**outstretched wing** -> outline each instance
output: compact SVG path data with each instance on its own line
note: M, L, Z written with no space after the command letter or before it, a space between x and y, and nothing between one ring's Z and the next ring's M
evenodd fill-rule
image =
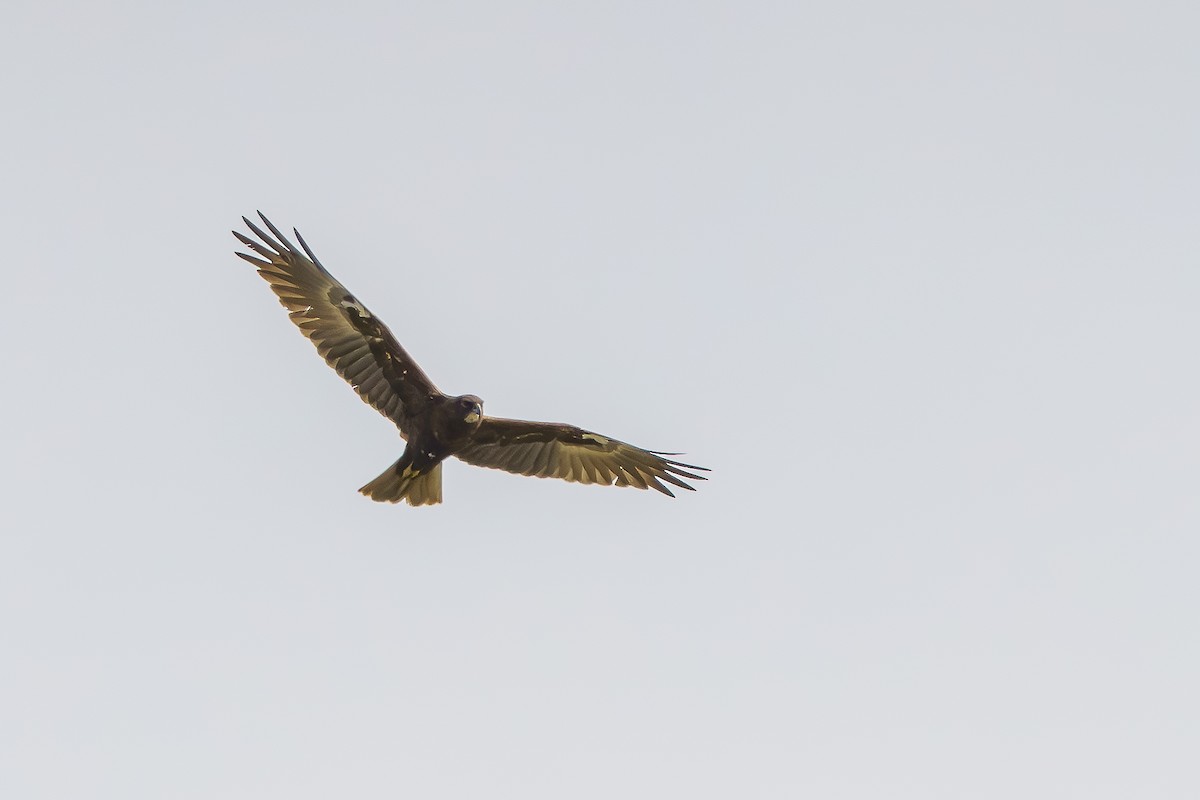
M647 451L617 440L568 425L485 417L472 438L472 443L455 454L457 458L474 465L500 469L523 475L557 478L580 483L652 488L670 496L675 496L662 482L689 490L695 490L680 477L703 481L707 478L689 470L709 471L705 468L670 460L664 456L677 454Z
M290 318L313 343L324 360L343 377L364 400L398 425L403 433L407 433L407 418L421 410L438 390L382 323L323 267L297 231L296 236L303 248L303 254L259 211L260 218L274 236L268 235L247 218L242 219L260 241L256 241L234 230L234 236L261 258L239 252L235 254L257 267L289 313Z

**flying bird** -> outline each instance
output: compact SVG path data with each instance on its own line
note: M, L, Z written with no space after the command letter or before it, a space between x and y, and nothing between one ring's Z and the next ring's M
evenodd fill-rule
M327 363L369 404L395 424L407 445L400 459L358 491L375 501L396 503L404 500L414 507L442 502L442 461L452 456L470 464L525 475L583 483L651 488L673 497L668 485L694 491L683 479L707 480L696 472L709 470L666 458L679 454L650 451L571 425L489 417L483 414L483 401L474 395L449 396L441 393L383 323L325 269L298 231L293 229L302 253L259 211L269 235L245 217L241 218L259 241L233 230L233 235L255 254L235 253L256 267L286 308L293 323L311 340Z

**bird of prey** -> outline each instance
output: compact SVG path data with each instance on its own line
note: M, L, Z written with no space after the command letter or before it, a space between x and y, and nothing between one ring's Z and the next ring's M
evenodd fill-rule
M327 363L369 404L394 423L407 445L401 458L358 491L375 501L396 503L402 500L417 506L442 502L442 461L451 455L470 464L531 476L557 478L579 483L651 488L673 497L666 484L693 491L683 479L706 480L696 472L708 469L668 459L679 454L650 451L570 425L499 418L483 415L483 401L475 395L448 396L441 393L383 323L325 269L297 230L292 229L304 252L299 251L260 211L259 215L269 234L245 217L241 218L259 241L233 230L234 236L255 254L235 253L256 267L286 308L293 323L311 340Z

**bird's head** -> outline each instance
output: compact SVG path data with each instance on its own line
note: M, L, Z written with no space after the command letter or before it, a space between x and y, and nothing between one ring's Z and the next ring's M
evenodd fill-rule
M462 415L463 421L472 426L478 425L482 417L482 407L483 403L482 399L474 395L464 395L457 398L455 402Z

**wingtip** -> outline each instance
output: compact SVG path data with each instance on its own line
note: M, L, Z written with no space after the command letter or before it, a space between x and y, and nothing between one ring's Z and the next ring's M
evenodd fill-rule
M712 472L710 468L705 467L672 460L667 456L681 456L687 454L680 452L648 451L654 455L661 457L670 464L676 466L699 470L707 472Z
M676 498L675 494L656 477L654 477L646 481L646 486L641 488L652 489L669 497Z

